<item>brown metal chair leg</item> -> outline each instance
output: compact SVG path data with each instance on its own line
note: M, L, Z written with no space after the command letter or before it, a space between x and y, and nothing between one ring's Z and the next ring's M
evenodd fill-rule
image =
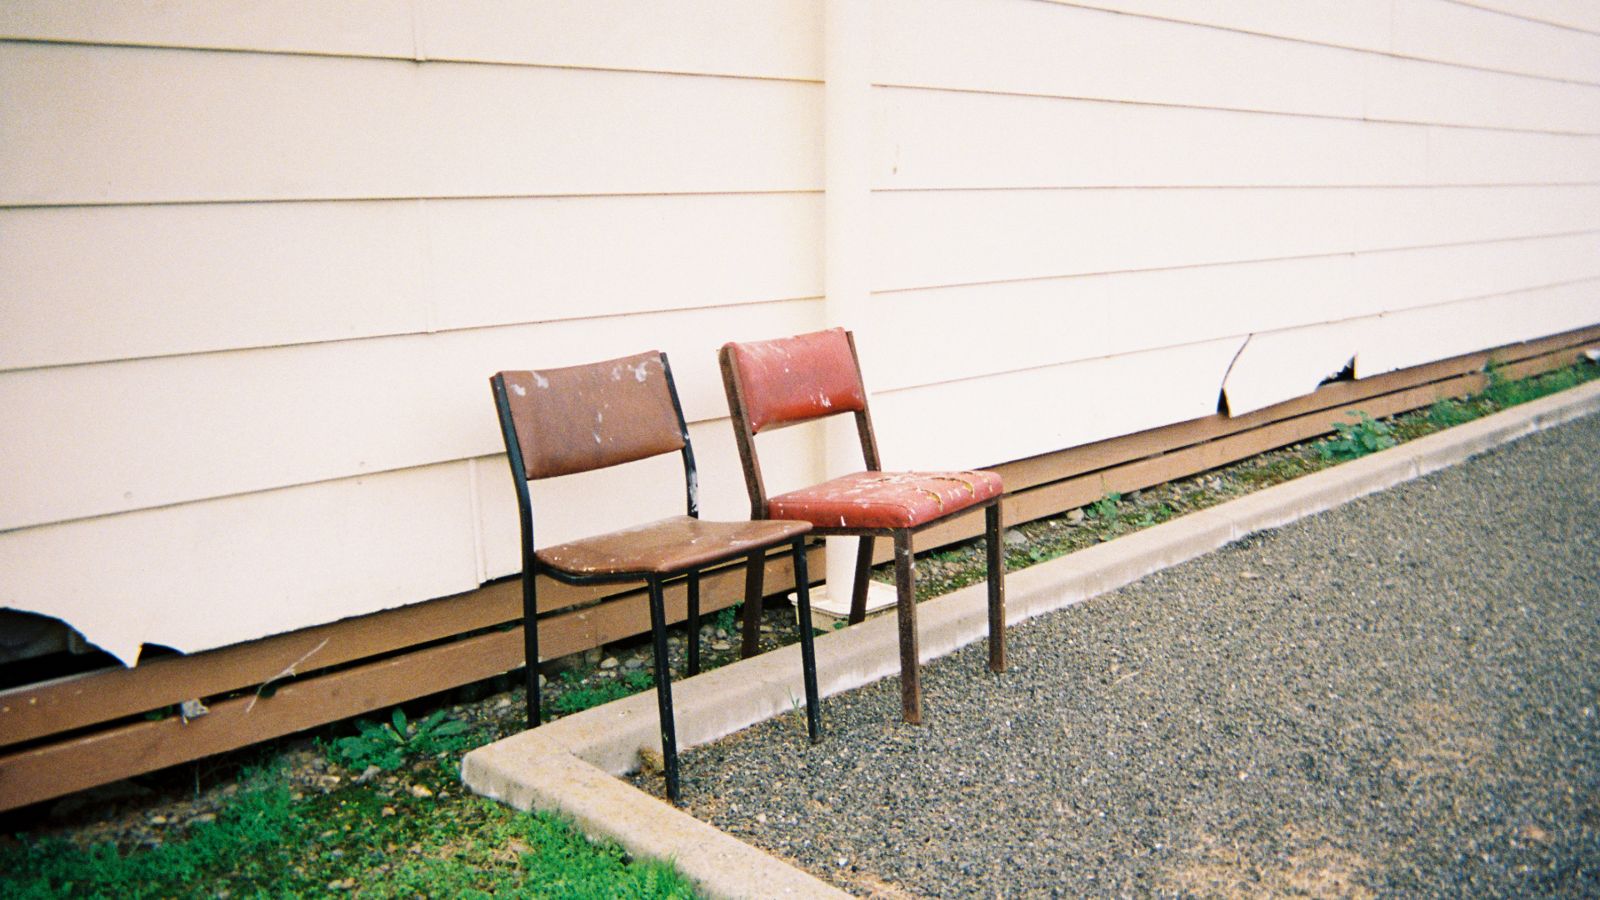
M860 537L852 586L852 598L848 621L851 625L863 622L865 617L866 599L872 562L874 537L869 535Z
M916 619L915 588L911 534L910 530L901 530L894 535L898 625L901 661L903 720L911 724L921 724L922 718L918 642Z
M1007 666L1006 655L1004 576L1005 564L1001 503L997 500L986 509L986 526L989 629L989 667L992 672L1004 672Z
M747 563L745 596L741 618L742 632L741 658L748 658L756 654L758 650L760 620L764 593L765 551L753 554Z

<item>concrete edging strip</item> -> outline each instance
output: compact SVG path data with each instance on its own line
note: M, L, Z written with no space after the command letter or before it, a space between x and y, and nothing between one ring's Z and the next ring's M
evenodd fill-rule
M518 808L556 810L572 816L585 831L610 837L634 854L670 860L703 891L715 897L849 896L844 892L615 778L639 767L641 749L660 749L653 690L579 713L472 751L463 759L462 780L472 790ZM1600 382L1593 382L1197 512L1007 576L1008 625L1069 606L1218 548L1254 532L1274 528L1451 465L1510 441L1600 410ZM680 747L701 745L800 706L803 696L798 645L792 645L673 684ZM892 615L817 637L819 691L825 697L898 673L897 625ZM920 657L926 662L987 636L986 587L979 584L918 604ZM802 725L795 732L796 754L808 748Z

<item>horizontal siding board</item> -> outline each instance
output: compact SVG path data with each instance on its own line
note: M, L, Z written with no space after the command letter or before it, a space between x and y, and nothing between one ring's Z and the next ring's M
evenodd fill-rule
M416 139L424 145L424 195L431 196L798 190L820 189L821 86L810 84L662 75L439 64L422 67L423 117Z
M878 83L1305 113L1354 117L1363 115L1363 58L1349 51L1265 40L1259 37L1047 3L970 4L954 0L880 0L875 6L876 66L871 77ZM1296 71L1296 78L1260 77L1264 72ZM1217 64L1196 66L1194 60L1211 60Z
M423 0L381 0L337 5L316 0L282 0L269 4L237 0L166 0L158 4L58 2L54 0L10 0L0 6L0 37L47 41L368 57L433 59L803 79L820 79L820 6L813 0Z
M1461 243L1594 230L1600 208L1600 187L1564 187L1136 190L880 192L873 195L871 289L879 291L978 282Z
M1393 49L1400 54L1545 77L1600 83L1600 34L1588 33L1534 21L1506 16L1479 8L1441 0L1394 3Z
M820 87L811 84L596 71L357 59L6 43L0 51L0 203L12 205L731 191L808 190L820 187L820 163L815 138L820 122Z
M0 368L35 367L424 331L429 323L422 290L424 269L414 203L248 204L0 209L0 346Z
M1595 33L1600 33L1600 9L1588 0L1455 0L1465 5Z
M36 44L0 44L0 205L351 197L413 196L420 181L419 112L416 66L408 62Z
M787 302L509 327L0 373L0 409L8 420L34 422L36 427L0 431L0 457L8 461L0 528L13 528L481 456L501 448L486 380L495 370L572 364L658 348L670 353L687 415L694 422L728 415L714 352L723 341L801 332L819 325L817 301ZM117 465L104 465L107 452L116 454Z
M1226 367L1242 343L1242 338L1201 343L881 393L873 397L873 416L885 469L940 469L990 465L1214 413Z
M1230 0L1226 2L1196 3L1191 0L1061 0L1062 5L1085 7L1158 18L1341 46L1380 50L1390 49L1392 0L1298 0L1290 4L1275 0Z
M1559 82L1375 55L1368 60L1365 116L1373 118L1469 127L1492 127L1568 133L1600 134L1600 85Z
M158 3L110 2L79 2L75 0L9 0L0 6L0 37L91 44L116 44L356 56L411 57L415 51L410 0L368 0L359 4L328 3L323 0L275 0L269 4L244 0L164 0Z
M1357 377L1365 377L1502 344L1600 324L1600 281L1591 281L1519 294L1484 298L1455 304L1389 312L1369 323L1363 330L1355 371Z
M856 329L864 373L872 390L887 390L1267 331L1276 331L1414 307L1522 291L1539 286L1600 278L1600 235L1600 231L1563 237L1399 251L975 285L874 295L870 313ZM982 310L983 328L950 328L950 323L971 320L974 310Z
M874 189L1121 186L1394 185L1600 182L1600 137L1464 130L1426 126L1036 97L880 88L873 95L878 132L874 147L873 182Z
M876 5L878 50L873 78L876 83L1278 112L1350 118L1385 118L1422 123L1592 133L1600 131L1600 87L1541 80L1153 19L1048 3L969 4L954 0L882 0Z
M1065 5L1082 6L1212 26L1447 63L1559 79L1600 82L1600 47L1597 36L1530 20L1507 17L1482 8L1446 0L1357 0L1348 3L1337 0L1285 3L1274 0L1237 0L1225 3L1195 3L1184 0L1073 0Z
M0 533L0 568L6 572L5 605L59 618L77 628L89 641L131 665L144 641L158 642L186 652L221 646L477 587L467 464L454 463L29 529Z
M821 4L815 0L553 0L423 0L419 5L421 49L424 58L702 73L815 80L821 78Z
M820 261L822 195L800 194L606 197L428 201L423 207L432 280L430 288L436 328L474 327L578 317L605 316L822 296Z
M0 370L524 323L819 296L820 197L812 194L778 194L233 204L0 209L0 364Z

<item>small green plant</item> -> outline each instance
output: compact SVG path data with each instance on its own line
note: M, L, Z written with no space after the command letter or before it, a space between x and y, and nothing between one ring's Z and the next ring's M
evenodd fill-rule
M404 711L397 707L393 710L390 722L382 723L359 719L356 725L359 734L336 739L330 747L330 756L336 762L352 770L363 771L372 765L383 771L394 771L412 757L429 756L466 749L470 739L467 735L470 727L466 722L447 719L445 710L437 710L422 720L408 723Z
M713 618L713 623L716 628L731 633L735 626L738 613L743 603L727 607L715 614Z
M1317 453L1325 460L1346 461L1395 446L1397 442L1390 424L1375 420L1366 412L1352 413L1358 417L1357 421L1332 423L1337 435L1316 444Z
M1117 517L1122 496L1119 492L1108 492L1088 507L1086 511L1088 517L1108 522Z
M1438 428L1446 428L1465 423L1477 417L1477 412L1467 404L1460 400L1449 398L1442 398L1430 406L1427 415L1428 422Z
M564 679L569 686L547 704L551 713L558 715L568 715L610 702L648 689L654 685L653 676L648 672L640 670L627 673L615 681L599 683L593 686L583 686L571 673Z

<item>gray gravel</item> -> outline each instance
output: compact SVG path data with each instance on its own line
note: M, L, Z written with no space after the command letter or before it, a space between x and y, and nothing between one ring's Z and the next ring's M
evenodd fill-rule
M901 725L897 678L824 701L825 743L808 748L798 716L786 716L684 757L684 796L694 814L857 893L884 896L1475 896L1600 895L1600 554L1600 417L1589 417L1383 493L1237 544L1086 603L1012 629L1010 670L998 678L984 672L982 642L924 668L926 726Z

